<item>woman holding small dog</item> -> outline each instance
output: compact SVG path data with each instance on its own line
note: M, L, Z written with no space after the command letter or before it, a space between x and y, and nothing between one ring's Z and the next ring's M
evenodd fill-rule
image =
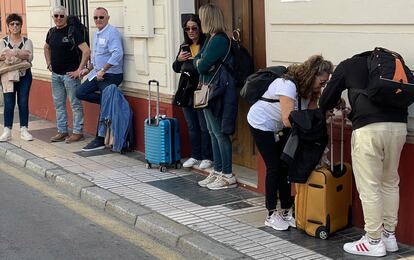
M32 75L30 65L33 59L33 44L31 40L21 35L23 20L21 16L15 13L12 13L6 17L6 22L9 33L7 36L0 40L0 61L4 64L13 64L17 65L19 62L27 64L26 69L21 69L15 72L17 77L13 79L13 82L9 81L2 76L2 83L4 99L4 129L3 133L0 137L0 142L10 141L12 135L11 130L13 125L14 109L15 109L16 97L19 109L20 125L20 133L21 139L28 141L34 140L28 129L29 107L28 105L30 89L32 81Z

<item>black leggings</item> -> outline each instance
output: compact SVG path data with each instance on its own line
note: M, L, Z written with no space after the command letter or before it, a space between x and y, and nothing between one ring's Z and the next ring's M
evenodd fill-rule
M284 162L280 158L289 135L290 129L283 130L283 134L278 142L275 142L274 132L268 131L264 131L251 127L250 128L258 149L263 158L266 165L265 195L266 199L266 208L271 211L276 209L278 193L281 201L281 208L288 209L292 207L294 199L291 195L291 184L287 182L288 169Z

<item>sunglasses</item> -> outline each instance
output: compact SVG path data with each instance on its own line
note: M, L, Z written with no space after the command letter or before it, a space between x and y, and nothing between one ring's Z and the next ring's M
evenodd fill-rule
M102 20L106 17L104 16L94 16L93 18L94 20L98 20L98 19Z
M18 22L12 22L8 24L11 26L18 26L22 25Z
M185 29L184 29L186 32L193 31L195 32L198 31L198 27L185 27Z
M60 14L61 15L57 14L54 14L55 19L56 18L61 18L62 20L65 16L66 15Z

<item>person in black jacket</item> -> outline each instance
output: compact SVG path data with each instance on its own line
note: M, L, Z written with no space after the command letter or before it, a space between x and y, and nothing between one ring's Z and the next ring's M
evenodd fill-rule
M193 109L193 94L198 85L199 75L192 62L195 56L204 44L206 38L201 29L201 21L197 15L189 15L183 24L184 36L184 43L180 45L180 50L172 66L174 71L181 74L176 94L174 100L175 104L182 107L186 121L192 149L191 157L183 163L183 167L188 168L198 165L200 169L211 168L213 158L210 134L208 131L205 118L202 109Z
M370 256L385 256L387 251L393 252L398 250L395 233L399 203L399 179L398 170L400 154L406 140L407 130L407 109L394 108L371 102L366 95L362 94L354 89L366 89L369 77L367 59L372 52L365 52L341 62L335 70L319 101L319 107L326 111L335 107L340 99L343 90L348 89L348 96L352 110L349 116L352 122L353 130L351 144L351 151L354 174L356 184L362 204L364 217L366 234L358 241L344 244L344 249L347 253Z

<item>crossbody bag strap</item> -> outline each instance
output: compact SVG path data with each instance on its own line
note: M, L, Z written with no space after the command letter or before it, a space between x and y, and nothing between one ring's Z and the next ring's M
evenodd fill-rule
M206 85L210 85L213 81L218 72L222 66L223 65L223 61L227 59L228 55L230 54L231 48L231 40L229 43L229 47L225 56L224 59L222 59L219 66L216 70L213 76L210 80L208 84ZM207 49L209 46L212 39L215 35L211 37L208 42L205 49ZM204 82L205 75L202 75L202 82Z
M210 45L210 43L212 39L214 36L211 36L208 40L208 41L205 47L203 47L203 51L209 47ZM200 81L204 83L205 77L204 73L203 75L200 75Z

